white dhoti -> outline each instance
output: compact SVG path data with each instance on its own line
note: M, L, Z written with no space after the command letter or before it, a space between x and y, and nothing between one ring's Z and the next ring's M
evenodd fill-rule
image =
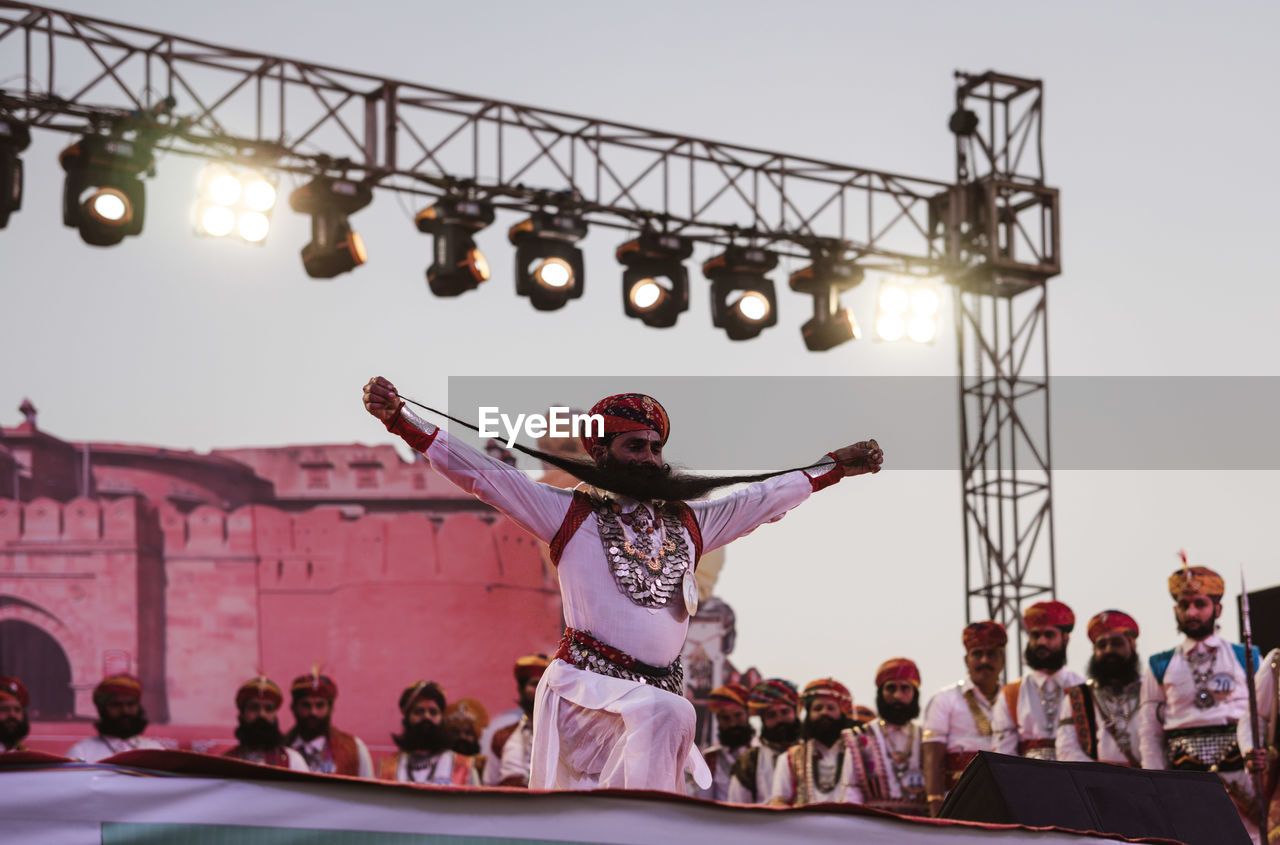
M553 661L539 684L535 704L532 762L530 787L540 789L590 789L601 788L644 789L684 793L684 771L689 770L700 787L709 788L712 776L694 741L696 714L693 705L685 698L648 685L580 670L559 659Z

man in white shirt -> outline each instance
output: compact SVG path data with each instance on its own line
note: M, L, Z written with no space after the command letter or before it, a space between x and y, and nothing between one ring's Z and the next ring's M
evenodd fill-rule
M1094 651L1088 667L1089 680L1084 684L1069 688L1061 706L1055 747L1057 760L1073 762L1100 762L1140 768L1140 733L1137 715L1141 688L1140 664L1136 645L1139 629L1135 619L1118 610L1107 610L1095 615L1088 623L1087 632Z
M798 720L799 694L791 681L779 678L769 678L761 681L750 689L748 708L751 714L761 719L760 744L746 749L734 763L727 799L730 803L763 804L769 800L772 789L774 771L780 759L784 759L787 750L799 740L800 724Z
M21 680L11 676L0 676L0 753L22 751L27 750L22 741L29 732L29 723L26 712L29 701L29 692Z
M823 678L806 685L801 696L805 712L804 739L789 749L779 761L775 771L769 804L776 806L800 806L823 803L863 803L863 794L857 784L866 779L860 756L855 749L853 734L849 728L853 707L852 696L846 687L833 679Z
M1023 612L1023 621L1028 640L1024 655L1027 670L1023 677L1005 686L995 705L993 723L997 752L1045 760L1055 760L1055 744L1061 704L1067 688L1084 682L1084 678L1072 670L1065 668L1066 652L1075 621L1073 611L1061 601L1046 601L1033 604Z
M295 725L286 736L286 743L303 756L310 771L314 772L373 778L374 774L371 755L364 741L332 726L333 707L338 691L335 683L329 676L320 674L318 667L313 669L311 673L297 677L291 685L291 711L295 719Z
M991 620L969 623L962 631L962 640L968 677L939 691L928 703L923 720L922 755L930 815L937 816L946 795L978 752L994 750L993 713L1005 664L1007 634L1003 625Z
M701 555L780 517L814 493L849 475L879 472L884 455L873 440L838 449L810 468L770 475L725 497L703 501L682 501L744 478L698 478L672 475L662 458L671 420L653 397L632 393L606 397L589 411L595 422L581 439L593 462L575 464L538 452L545 461L562 463L596 482L568 491L537 483L521 472L466 445L411 413L388 380L374 377L364 386L365 409L427 458L438 473L508 517L550 548L551 560L557 566L567 627L559 649L539 686L535 709L530 787L548 789L632 788L684 792L684 769L691 769L699 786L709 786L711 776L693 741L697 714L684 696L680 655L698 598L694 572Z
M524 655L517 659L514 670L519 708L499 714L481 737L481 744L485 759L483 770L483 783L487 786L498 785L528 787L531 763L532 741L532 719L537 687L550 662L547 656L541 653Z
M98 684L93 693L93 698L100 720L94 723L99 735L78 741L67 753L68 757L92 763L126 751L142 749L163 749L162 744L141 735L149 722L141 705L142 688L138 678L125 674L109 676Z
M1280 737L1280 647L1265 655L1255 675L1256 692L1260 725L1259 737L1262 747L1254 750L1253 731L1247 719L1238 721L1238 742L1249 763L1249 772L1261 772L1264 776L1264 794L1263 805L1267 807L1267 823L1269 838L1261 836L1261 841L1280 842L1280 756L1277 752Z
M454 738L445 725L446 699L443 690L434 682L422 680L407 687L400 696L398 705L402 715L402 733L392 737L400 752L381 760L379 766L379 778L383 780L436 785L480 786L479 757L456 752L451 748Z
M1216 632L1225 585L1220 575L1205 566L1188 566L1183 555L1183 567L1169 576L1169 590L1175 602L1175 617L1184 639L1173 649L1150 656L1142 681L1140 711L1141 761L1144 768L1217 772L1236 805L1249 833L1257 839L1256 815L1252 820L1253 786L1237 741L1237 724L1248 719L1248 685L1254 680L1246 676L1244 647L1224 640ZM1261 664L1255 649L1254 666Z
M877 695L876 704L877 718L855 730L854 737L863 765L854 769L862 778L857 784L867 806L907 815L924 815L928 812L922 767L920 727L916 720L920 713L919 695L920 675L918 667L910 659L899 657L888 660L878 668L876 678Z
M703 756L712 776L711 788L704 789L693 786L690 795L704 799L718 801L728 801L733 768L739 757L754 745L754 731L749 722L749 689L741 684L728 684L713 689L708 695L708 709L716 718L718 742L704 749Z
M308 771L306 762L299 753L286 745L278 721L278 711L283 701L283 694L276 684L264 676L259 676L244 683L236 693L235 701L238 712L238 722L235 735L240 744L225 752L224 756L265 765L272 765L297 771Z

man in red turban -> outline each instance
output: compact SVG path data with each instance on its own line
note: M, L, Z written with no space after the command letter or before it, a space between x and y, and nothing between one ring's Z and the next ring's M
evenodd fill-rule
M818 803L863 803L864 797L857 784L866 777L860 772L861 758L857 752L853 735L849 728L854 707L851 693L843 684L831 678L824 678L809 683L802 692L801 699L805 709L804 740L790 748L775 770L769 804L776 806L799 806Z
M755 745L753 729L749 722L750 689L741 684L726 684L711 690L708 699L708 708L716 720L718 742L704 749L703 756L712 776L712 785L707 790L692 786L690 792L692 796L717 801L728 801L733 767L744 752Z
M260 764L271 765L298 771L308 771L307 763L301 754L286 745L284 735L279 728L278 713L284 696L276 683L261 675L247 681L236 691L235 702L238 713L238 722L235 732L238 745L226 752L224 756Z
M1190 566L1184 553L1180 554L1182 566L1168 578L1168 588L1174 603L1174 615L1183 640L1173 649L1152 655L1143 674L1139 712L1141 743L1140 757L1143 768L1217 772L1241 813L1242 820L1252 836L1258 837L1252 777L1246 769L1237 734L1237 724L1249 722L1248 685L1255 680L1246 674L1245 646L1227 641L1216 631L1226 585L1220 575L1206 566ZM1252 665L1262 665L1255 646Z
M791 681L779 678L771 678L760 681L750 689L748 697L748 712L761 720L760 743L747 749L738 757L733 767L727 800L732 803L753 804L768 802L771 793L774 772L780 758L785 758L786 751L799 740L799 694Z
M531 768L533 713L537 687L550 662L545 654L537 653L522 656L517 659L514 668L519 707L515 719L501 726L490 734L487 747L493 756L485 762L484 777L485 785L495 785L527 787ZM494 767L491 773L489 765Z
M995 744L992 722L1002 674L1004 670L1007 635L1004 626L997 621L986 620L967 624L961 633L967 678L942 689L931 698L926 708L922 728L922 757L926 788L926 797L931 815L936 816L949 790L953 787L968 764L979 751L993 751Z
M1140 735L1137 715L1140 693L1140 665L1136 643L1139 632L1138 624L1131 616L1119 610L1105 610L1091 618L1086 629L1094 650L1087 671L1089 679L1085 684L1070 687L1061 706L1060 723L1056 741L1056 756L1058 760L1073 762L1095 761L1140 768Z
M103 679L93 691L93 700L100 719L94 723L99 735L78 741L67 753L67 757L93 763L126 751L142 749L162 749L162 744L141 735L148 723L141 701L142 687L137 677L119 673Z
M29 693L22 681L15 677L7 676L0 676L0 753L26 750L22 743L29 731L29 724L26 709L29 704Z
M374 770L371 756L364 740L339 730L331 724L334 704L338 691L335 683L329 676L321 674L318 668L313 668L312 672L297 677L291 684L291 711L295 720L294 726L286 736L286 743L303 756L310 771L374 778Z
M412 414L388 380L374 377L364 388L365 409L432 462L432 467L462 489L488 503L550 548L550 560L557 566L567 626L560 646L538 687L530 786L547 789L631 788L683 792L687 768L702 789L711 786L710 772L693 742L696 723L695 709L684 696L680 655L699 596L694 573L701 555L780 517L814 493L848 476L879 472L884 455L873 440L835 450L811 468L777 474L716 499L688 501L642 491L699 489L669 475L663 456L671 421L659 402L641 394L622 394L604 399L592 409L604 426L590 431L584 443L595 465L581 470L606 486L583 484L571 491L539 484L518 471L467 446Z
M857 783L866 805L906 815L926 815L927 808L922 762L922 735L916 719L920 714L919 693L921 680L918 666L909 658L897 657L884 662L877 670L876 678L878 718L859 727L854 736L863 765L856 767L854 772L860 777Z
M1027 670L1022 677L1005 686L995 707L993 730L996 740L996 752L1045 760L1055 760L1055 748L1060 709L1067 688L1084 682L1084 678L1074 671L1065 668L1067 648L1075 620L1072 610L1062 602L1051 600L1036 603L1024 609L1023 628L1028 638L1024 656Z

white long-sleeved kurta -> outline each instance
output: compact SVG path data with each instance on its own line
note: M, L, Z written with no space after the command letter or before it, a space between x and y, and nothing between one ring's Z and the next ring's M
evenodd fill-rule
M730 781L727 801L731 803L750 804L765 804L770 800L775 769L786 753L786 748L780 750L763 743L759 747L756 768L756 777L753 794L750 787L739 781L737 777L732 777Z
M683 792L683 768L689 767L700 786L709 786L709 771L692 741L696 715L689 701L649 686L580 670L561 660L553 660L539 685L535 709L531 788L636 788ZM595 518L587 518L564 547L558 566L565 624L653 666L668 666L679 657L687 632L690 617L678 596L660 608L641 607L620 591L606 560ZM435 429L404 409L404 419L422 432L438 432L425 452L435 470L463 490L492 506L542 542L551 543L572 503L572 492L533 481L525 474ZM753 484L721 498L689 503L701 531L704 553L751 532L762 523L776 521L813 492L810 476L798 471ZM614 497L624 514L650 505ZM693 544L686 530L680 529L692 556ZM629 525L622 525L628 540L635 539Z
M1078 733L1074 724L1074 718L1070 700L1064 696L1060 709L1060 719L1058 727L1055 748L1057 760L1068 762L1089 762L1093 761L1080 745ZM1131 765L1112 734L1106 727L1095 699L1091 698L1088 705L1093 708L1096 727L1097 761L1119 765ZM1135 709L1126 727L1131 751L1135 756L1139 755L1141 739L1138 713L1134 699Z
M1066 688L1083 683L1085 679L1074 671L1064 668L1051 675L1041 670L1029 670L1023 677L1017 701L1016 721L1009 708L1003 688L998 696L994 709L994 716L992 724L996 751L1004 754L1017 755L1019 742L1037 740L1056 741L1058 710L1056 706L1052 713L1045 714L1041 696L1041 688L1051 680L1056 683L1064 696Z

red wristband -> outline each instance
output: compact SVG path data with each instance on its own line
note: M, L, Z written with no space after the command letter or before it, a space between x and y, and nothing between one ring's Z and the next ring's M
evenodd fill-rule
M828 453L826 457L832 458L835 463L830 469L821 475L815 477L809 476L812 492L817 492L833 485L840 481L844 476L844 472L839 460L834 453Z
M429 434L421 431L406 421L401 414L404 405L403 401L394 416L386 425L388 431L400 437L412 448L416 451L424 454L433 442L439 430L438 426Z

